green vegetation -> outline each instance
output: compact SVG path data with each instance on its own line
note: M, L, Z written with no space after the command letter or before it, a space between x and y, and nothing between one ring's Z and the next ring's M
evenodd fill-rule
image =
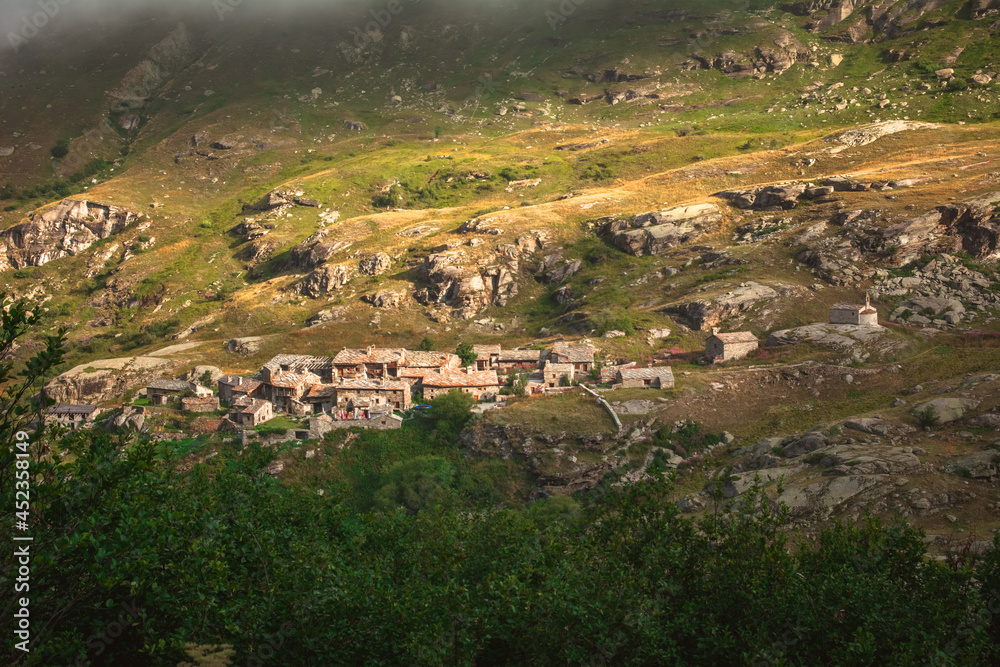
M281 637L282 651L273 653L273 664L504 664L525 665L580 664L598 659L623 664L721 664L781 659L794 664L821 664L834 654L845 662L909 665L936 654L955 664L986 664L997 660L1000 623L987 610L1000 589L1000 537L992 551L943 563L927 558L921 533L902 524L836 523L812 538L786 539L787 513L774 508L759 488L744 493L738 503L725 503L717 491L715 507L700 520L684 518L668 499L672 484L662 476L620 488L604 484L595 495L524 503L533 484L503 490L513 477L505 462L470 459L458 451L459 433L471 423L471 397L453 391L396 431L358 433L349 447L339 448L348 434L335 431L319 446L332 465L293 467L294 485L264 473L279 452L254 445L223 444L218 455L183 473L176 459L203 446L197 438L159 443L98 429L45 436L57 446L26 445L34 478L34 511L28 518L40 555L33 565L34 659L45 665L97 660L103 664L175 664L208 646L226 645L239 665L259 658L263 637ZM2 315L0 382L9 383L0 411L0 435L10 442L40 408L26 400L61 359L64 333L52 336L16 381L9 348L39 322L22 302ZM719 440L689 421L674 433L658 432L657 441L686 454ZM0 453L0 496L13 509L17 448ZM521 399L506 416L522 424L531 411L550 402ZM122 634L98 651L87 641L114 623ZM588 418L564 396L555 397L556 409L577 421ZM15 565L8 558L0 568L0 576L11 580ZM15 516L3 523L9 540ZM10 643L2 655L13 661Z
M471 343L465 342L461 342L456 349L456 353L460 359L463 366L468 366L472 365L476 362L477 356Z

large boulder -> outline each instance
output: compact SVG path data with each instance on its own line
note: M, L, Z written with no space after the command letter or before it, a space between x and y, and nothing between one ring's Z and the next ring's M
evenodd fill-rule
M371 304L377 308L386 309L398 308L405 296L402 293L388 290L382 290L372 294L363 297L365 301Z
M620 221L614 221L605 227L605 233L610 234L611 242L624 252L637 256L660 254L673 247L692 241L720 223L722 218L719 210L714 204L699 204L660 211L644 213L634 217L630 224L624 224Z
M316 269L305 279L299 285L299 289L302 293L315 298L327 293L336 291L344 287L351 280L351 271L344 265L323 265Z
M710 330L724 320L748 311L758 303L776 298L779 294L770 287L754 282L748 282L734 290L710 299L701 299L663 307L662 312L679 316L689 321L694 329L706 331Z
M388 271L392 265L392 260L390 256L383 252L379 252L360 261L359 268L362 274L373 276L378 276Z
M236 338L232 339L226 343L226 348L228 352L242 356L251 356L259 352L263 341L263 337L244 337L242 338Z
M979 400L962 398L948 398L944 397L930 400L914 407L912 413L916 416L921 416L929 411L937 417L939 423L946 423L955 421L962 418L968 411L976 408L979 404Z

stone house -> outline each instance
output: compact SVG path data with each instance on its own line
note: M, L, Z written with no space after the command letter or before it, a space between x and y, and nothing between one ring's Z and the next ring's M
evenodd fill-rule
M496 370L498 368L501 349L501 345L473 345L473 350L476 355L476 371Z
M860 326L879 327L877 310L871 306L870 299L870 295L866 294L866 300L865 304L859 304L839 303L832 306L829 311L829 323L834 324L847 324Z
M717 328L713 328L711 336L706 341L706 356L715 363L719 363L742 358L759 347L759 340L750 332L719 333Z
M239 426L248 427L254 427L264 423L273 418L273 406L269 401L258 399L251 399L247 397L241 397L234 400L234 405L230 413L230 420Z
M101 412L100 408L94 405L55 405L48 408L44 419L46 426L56 425L74 430L92 423Z
M187 397L181 399L181 411L188 413L204 413L213 412L219 409L220 405L220 398L213 396L209 397Z
M250 398L256 398L267 399L268 387L262 381L251 379L244 379L237 385L229 390L232 400L241 396L246 396Z
M468 372L456 371L443 369L437 373L428 374L423 379L422 383L425 400L429 401L446 394L453 390L461 391L473 397L475 401L491 401L496 399L499 391L499 379L495 370Z
M543 382L545 387L552 388L562 386L564 377L569 384L574 380L575 366L569 363L560 363L554 362L550 359L546 363L543 370Z
M360 350L344 349L334 357L333 364L338 376L346 378L374 378L397 377L399 368L405 366L407 351L401 348L388 349L371 346L366 349Z
M313 414L329 413L335 410L337 402L337 385L325 384L310 386L300 400L303 403L311 406Z
M289 414L299 412L295 406L306 392L310 386L322 384L320 377L308 371L302 372L281 371L271 375L271 380L267 383L270 390L268 398L275 410L283 411Z
M667 389L674 388L675 382L671 367L650 367L646 368L623 368L617 372L616 383L625 388L646 388Z
M630 362L625 364L606 366L602 367L600 371L600 382L604 384L613 384L618 382L618 373L620 370L636 368L638 364L635 362Z
M186 381L180 380L162 378L154 381L147 385L146 392L147 397L152 405L161 406L166 405L170 398L181 394L188 391L195 391L193 384Z
M281 354L274 357L262 367L262 378L265 383L270 384L272 376L282 372L305 373L311 373L319 377L321 382L330 383L334 381L335 373L332 357L320 357L304 355Z
M499 352L497 364L497 370L502 373L507 373L510 369L523 370L536 370L541 366L541 350L503 350Z
M554 345L552 350L551 359L554 363L561 364L572 364L575 371L585 374L593 368L595 363L594 356L597 350L594 346L587 344L576 344L572 345L565 342L559 342Z
M396 410L407 410L412 404L410 385L405 381L394 379L358 379L344 378L336 386L336 400L335 411L345 411L352 408L352 404L366 403L371 407L381 406Z
M219 378L217 382L217 388L219 399L228 404L233 400L232 388L239 386L243 382L243 378L239 376L226 374Z

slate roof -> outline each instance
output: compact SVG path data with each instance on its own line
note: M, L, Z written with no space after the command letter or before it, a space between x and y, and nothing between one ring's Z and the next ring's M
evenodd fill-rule
M232 393L249 394L255 391L263 384L261 381L250 379L246 379L232 389Z
M623 380L633 379L640 380L664 378L674 379L672 368L668 367L654 367L652 368L640 368L620 369L619 374Z
M440 372L424 376L423 386L442 388L480 387L499 386L499 381L496 371L492 370L468 373L457 371L444 370Z
M235 375L230 375L226 374L219 378L218 383L224 385L234 387L239 385L243 380L241 376Z
M751 332L734 332L732 333L724 333L714 334L713 336L725 344L734 344L760 342Z
M830 307L830 311L837 310L867 314L877 312L875 308L864 305L866 304L838 303Z
M251 404L244 408L241 412L245 414L253 415L258 413L265 408L270 406L270 402L259 399L255 399Z
M407 383L396 380L388 380L384 381L376 379L355 379L345 378L336 386L338 389L353 390L373 390L396 391L401 391L410 387Z
M186 391L190 389L190 385L187 381L161 378L148 383L147 388L165 391Z
M560 362L571 363L593 363L596 348L588 344L579 345L571 345L561 341L553 346L552 354L560 359Z
M294 388L303 384L312 385L322 384L322 380L316 375L310 372L300 372L284 371L272 375L270 384L275 387L286 388Z
M314 370L331 369L333 362L332 357L320 357L305 355L283 354L278 354L263 366L273 373L281 370L281 366L288 366L289 370L311 371Z
M502 350L501 346L499 345L473 345L473 350L477 356L477 360L488 360L493 355L499 355Z
M410 368L438 368L442 367L457 368L460 364L460 360L456 355L444 352L424 351L405 351L405 359L404 366Z
M98 406L92 405L63 405L52 405L47 411L47 415L78 415L87 416L98 410Z
M541 356L541 350L500 350L499 357L499 361L516 362L529 361L537 363Z
M575 370L573 365L570 363L556 363L551 361L547 361L544 367L544 373L554 373L566 375L572 374Z
M309 389L303 397L303 400L309 400L330 398L336 396L337 387L334 385L313 385Z
M405 350L401 348L368 348L363 350L344 349L333 358L333 365L387 364L396 363L403 366L407 355Z

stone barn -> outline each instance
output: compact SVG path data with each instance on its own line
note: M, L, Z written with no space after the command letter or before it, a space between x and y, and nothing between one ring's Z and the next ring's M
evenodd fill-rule
M48 425L56 424L63 427L69 428L74 430L82 426L92 423L101 412L99 407L92 405L56 405L48 408L45 417L45 423Z
M181 394L188 391L194 391L193 386L186 381L171 379L156 379L147 386L146 391L147 397L152 405L161 406L166 405L170 398Z
M706 355L715 363L719 363L743 358L759 347L759 340L750 332L719 333L717 328L713 328L711 336L706 341Z
M547 361L543 370L543 382L546 387L551 388L562 386L563 377L571 384L574 379L574 375L575 369L573 364L569 363L555 363L550 360Z
M866 294L866 300L865 304L859 304L839 303L832 306L829 312L829 323L834 324L847 324L851 325L875 327L879 326L877 310L870 303L870 296Z
M668 389L674 388L675 384L673 373L670 367L651 367L647 368L623 368L617 372L616 383L625 388L645 388Z

